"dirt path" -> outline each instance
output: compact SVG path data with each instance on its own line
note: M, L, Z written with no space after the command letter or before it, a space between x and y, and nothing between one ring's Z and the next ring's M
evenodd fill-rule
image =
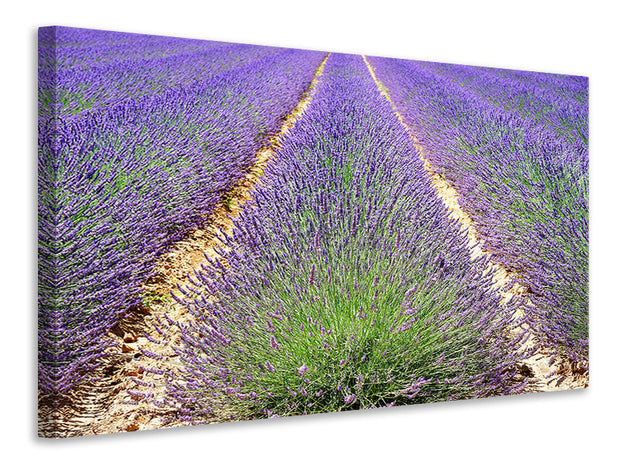
M117 324L107 336L118 345L108 350L108 355L89 381L58 397L58 405L54 409L49 395L39 394L39 435L47 437L63 437L89 435L182 426L186 423L173 419L172 411L161 402L165 391L165 374L180 369L173 347L180 342L180 335L174 322L187 323L191 317L187 310L170 296L171 291L178 292L177 286L186 287L197 268L208 265L203 255L216 260L221 258L215 250L223 246L221 239L223 234L232 234L233 218L238 216L244 205L251 197L251 192L283 139L294 126L310 102L329 55L327 55L318 68L312 81L295 108L284 119L279 130L256 154L254 163L243 180L231 189L209 218L207 227L193 232L159 259L154 276L142 286L143 305L130 311L129 315ZM223 417L213 421L227 420Z
M483 256L490 257L490 253L484 250L482 246L481 238L472 219L461 207L458 201L459 194L436 170L425 155L426 150L420 144L416 136L406 122L387 92L385 87L377 77L372 66L364 55L362 55L369 71L379 90L391 105L394 112L412 140L414 145L418 150L425 169L438 196L447 208L450 216L456 219L467 234L472 258ZM521 376L528 378L529 384L528 390L535 392L542 391L552 391L587 387L589 376L588 366L576 365L566 360L551 357L545 348L539 348L534 355L526 359L520 368ZM531 304L528 298L528 290L517 282L514 276L501 264L491 261L488 271L492 274L495 290L500 295L503 303L517 296L524 299ZM534 347L536 343L532 337L526 341L524 348ZM506 287L512 282L512 286Z

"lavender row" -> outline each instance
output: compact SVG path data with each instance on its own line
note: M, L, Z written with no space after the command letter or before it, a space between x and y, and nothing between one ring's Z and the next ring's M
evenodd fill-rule
M282 52L282 49L263 48L244 45L216 48L207 52L185 54L151 60L105 65L83 70L72 69L65 71L60 70L50 71L49 77L55 79L55 113L65 115L80 114L85 110L99 108L116 103L120 100L135 98L153 93L162 92L170 88L200 85L200 81L241 66L250 64L255 60ZM43 91L40 93L43 103L51 97ZM43 74L41 81L45 84L48 77Z
M93 59L92 66L66 69L59 67L39 70L39 98L40 108L64 117L75 114L81 114L84 110L100 108L117 103L121 100L136 98L153 93L160 93L171 88L201 85L200 81L278 53L282 53L284 49L246 45L224 44L216 48L209 43L204 50L182 53L148 59L130 59L98 65ZM133 45L129 48L130 55L140 49L141 41L132 42L133 37L127 37L127 42ZM109 51L103 46L96 49L93 53L106 55ZM168 43L164 41L159 44L160 50L165 51ZM42 57L50 47L42 47Z
M201 82L189 88L179 88L122 102L98 111L91 111L76 119L57 118L39 122L39 378L41 390L65 392L87 374L103 355L103 337L129 307L140 302L139 287L152 273L155 260L171 244L192 229L203 225L206 217L230 186L242 178L255 153L279 127L281 120L294 108L311 81L323 57L323 53L288 50Z
M232 44L213 41L183 39L179 38L107 31L82 29L56 26L41 28L39 34L39 67L45 69L89 68L106 63L118 63L124 61L146 60L193 52L205 52L217 47L231 46Z
M224 410L235 419L377 407L518 392L523 387L511 381L520 341L505 337L514 324L516 301L503 306L483 271L488 263L482 258L472 261L466 238L435 194L413 144L359 56L331 54L308 107L266 169L250 203L234 221L234 234L227 239L230 251L221 251L227 267L214 260L202 267L194 284L174 295L195 316L192 324L182 325L182 344L176 349L185 370L171 379L167 401L186 419L199 423Z
M567 76L529 72L433 63L420 63L427 69L467 88L468 91L482 96L494 105L507 111L513 112L529 121L538 123L558 137L577 154L587 154L588 132L588 79L580 76Z
M393 101L420 140L432 165L438 169L460 193L459 202L477 224L486 247L500 263L520 276L520 281L529 289L535 309L530 310L531 323L545 343L576 359L587 357L588 333L588 165L587 140L581 140L581 135L587 136L587 130L561 136L538 121L498 107L480 95L452 79L432 73L423 63L402 60L371 58L379 78L387 88ZM576 128L582 128L587 118L587 107L574 105L580 114L571 120ZM455 76L461 76L461 68L455 68ZM495 87L498 97L506 95ZM476 78L485 82L484 74Z

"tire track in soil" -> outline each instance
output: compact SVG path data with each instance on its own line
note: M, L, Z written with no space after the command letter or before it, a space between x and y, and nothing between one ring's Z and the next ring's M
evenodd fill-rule
M587 387L589 382L589 366L584 363L577 364L559 356L552 357L549 350L539 346L532 335L525 342L523 348L527 350L536 347L536 352L519 366L520 380L527 379L528 383L527 392L557 391L561 390L583 388ZM490 253L484 250L481 244L482 237L477 231L476 226L471 218L460 206L458 199L460 194L438 173L424 154L426 149L421 146L415 134L406 122L387 92L386 88L377 77L372 66L365 55L361 55L369 72L381 94L387 99L396 115L418 150L420 158L435 190L447 209L450 216L458 220L463 231L467 233L472 259L483 255L490 258ZM518 283L515 274L509 272L503 265L491 260L489 270L492 274L495 290L501 297L503 303L514 297L525 299L526 305L531 305L531 301L528 297L528 289Z
M65 394L55 394L57 404L54 409L54 395L39 393L39 437L69 437L183 426L190 424L173 419L173 410L156 402L162 399L165 392L164 372L178 370L180 366L172 347L180 342L180 334L174 322L188 323L192 317L185 308L170 297L170 292L189 285L196 269L208 265L203 255L214 261L222 259L216 250L223 247L221 240L224 234L230 235L233 227L233 219L239 215L244 205L251 200L251 192L282 141L303 114L311 100L329 55L327 54L317 69L311 82L294 109L283 119L280 129L255 155L255 161L242 181L232 187L210 216L206 228L194 231L159 258L154 276L143 285L140 293L144 298L141 307L131 308L127 316L110 331L108 338L117 343L117 347L107 349L108 354L88 382L81 384ZM223 414L214 421L226 421L227 417ZM167 316L173 323L166 321Z

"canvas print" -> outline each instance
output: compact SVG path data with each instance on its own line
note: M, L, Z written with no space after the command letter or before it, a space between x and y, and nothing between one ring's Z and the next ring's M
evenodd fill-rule
M61 27L39 29L38 202L38 408L40 437L67 437L385 407L588 387L588 79L584 77L381 57Z

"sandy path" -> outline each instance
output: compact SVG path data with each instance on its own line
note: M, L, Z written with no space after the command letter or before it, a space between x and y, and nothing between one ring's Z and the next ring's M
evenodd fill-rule
M51 396L39 394L39 435L46 437L64 437L100 434L181 426L187 424L174 419L172 410L159 403L165 391L165 374L181 368L173 348L181 339L175 323L187 323L192 316L170 296L171 291L178 292L177 286L187 286L195 270L207 264L204 255L216 260L220 258L215 249L222 247L222 234L229 235L232 231L234 218L238 216L245 203L251 200L251 192L280 144L302 115L310 102L329 55L327 55L318 68L312 81L295 108L283 120L279 130L256 154L254 163L243 180L231 189L209 218L207 227L193 232L175 245L174 249L161 256L155 268L157 274L142 286L143 305L132 309L127 317L118 323L107 336L118 346L111 348L101 367L94 373L89 381L58 397L59 404L55 409L51 405ZM224 416L213 421L226 421Z
M414 145L418 150L425 169L438 196L444 204L450 216L456 219L467 234L472 258L483 256L491 257L490 253L484 250L481 236L478 232L472 219L461 207L458 201L459 194L436 170L425 155L426 149L421 146L415 134L406 122L387 92L385 87L377 77L372 66L364 55L362 56L372 77L381 93L390 103L394 112L412 140ZM528 378L528 391L552 391L587 387L589 376L588 366L582 365L577 365L566 360L551 357L545 348L538 348L535 354L525 360L520 368L521 377ZM491 260L488 270L492 275L495 290L501 296L502 302L506 302L512 298L517 296L525 300L527 304L531 305L528 295L528 290L516 281L516 277L512 274L502 265ZM531 337L525 342L524 349L536 347L536 341Z

